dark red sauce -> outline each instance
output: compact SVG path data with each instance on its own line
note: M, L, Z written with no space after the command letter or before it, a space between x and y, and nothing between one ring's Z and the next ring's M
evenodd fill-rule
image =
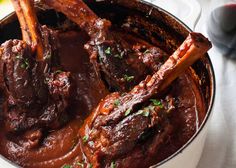
M8 139L2 126L0 132L0 153L10 160L24 167L35 168L53 168L62 167L67 164L75 167L80 167L78 160L81 160L82 155L79 142L78 131L86 117L98 103L101 99L105 97L109 92L105 85L97 79L93 68L89 61L89 57L83 46L88 40L86 33L78 30L74 31L69 31L60 33L60 41L61 45L59 49L59 55L63 68L68 71L71 71L76 84L75 95L74 101L68 110L72 117L69 123L66 124L63 128L49 132L39 146L33 149L29 149L14 142ZM170 141L161 147L157 155L150 163L150 165L158 162L166 158L175 152L189 140L197 130L204 118L206 110L204 105L202 96L197 84L196 80L193 76L191 71L189 70L179 77L172 85L171 92L178 101L177 110L172 117L171 120L177 128L173 137L171 137ZM133 40L126 40L130 44L140 40L131 35ZM150 45L146 41L144 45Z

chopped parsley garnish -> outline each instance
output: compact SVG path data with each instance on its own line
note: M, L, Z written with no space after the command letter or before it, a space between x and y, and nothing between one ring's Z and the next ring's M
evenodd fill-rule
M63 72L62 70L57 70L54 72L55 74Z
M79 162L75 163L82 168L84 168L84 163Z
M44 84L48 84L48 83L50 80L50 78L46 77L44 80Z
M114 57L121 59L122 59L125 53L125 51L123 51L119 54L115 54Z
M125 115L126 116L128 116L130 114L131 110L131 108L130 108L126 110Z
M147 108L144 109L146 110L140 110L135 114L139 115L143 115L144 117L148 117L150 114L149 109Z
M146 54L151 53L149 49L148 49L142 54Z
M128 93L121 93L121 96L124 96Z
M17 54L16 59L22 59L22 56L18 55Z
M150 100L153 104L155 106L160 106L158 107L163 108L163 104L161 103L162 102L156 99L150 99Z
M115 162L111 162L111 168L116 168L116 166Z
M70 165L65 165L61 168L72 168L72 166Z
M139 115L143 113L143 110L137 110L139 111L135 114Z
M45 57L45 59L50 59L51 58L51 54L47 54Z
M119 54L115 54L114 57L122 59L123 57Z
M22 59L23 61L23 62L20 67L26 69L30 68L29 67L29 63L27 57L26 59Z
M28 69L29 67L29 63L28 58L24 58L20 55L18 55L17 54L16 59L22 60L22 64L20 66L21 68Z
M108 47L105 51L106 54L110 55L111 53L111 47Z
M134 76L129 76L125 74L124 76L124 80L128 81L126 82L131 82L134 78Z
M21 64L21 66L20 67L24 69L27 69L25 64Z
M143 111L142 115L146 117L148 117L150 113L148 112L150 111Z
M120 105L120 100L118 99L117 98L114 102L114 104L116 107Z
M89 138L86 134L82 139L85 144L88 140Z

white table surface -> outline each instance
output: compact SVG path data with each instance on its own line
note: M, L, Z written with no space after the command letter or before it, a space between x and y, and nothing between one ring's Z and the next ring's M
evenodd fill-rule
M214 67L216 79L216 96L211 123L209 129L205 146L203 154L199 164L198 168L236 168L236 60L228 59L220 54L217 49L213 46L209 53L211 59ZM205 23L210 11L210 0L198 0L202 7L202 15L200 20L195 30L204 33L207 37ZM235 20L236 23L236 17Z
M236 168L236 60L234 61L226 58L220 54L214 46L209 52L214 68L216 77L216 86L217 90L216 95L212 118L207 137L202 157L199 163L198 168ZM198 0L201 5L202 9L202 15L196 27L195 31L201 32L207 36L205 29L205 25L207 17L210 11L210 0ZM5 14L7 14L6 6L0 5L0 18Z

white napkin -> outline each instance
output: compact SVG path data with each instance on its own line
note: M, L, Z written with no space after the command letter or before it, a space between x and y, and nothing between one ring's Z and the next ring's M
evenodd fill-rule
M211 59L214 67L216 79L216 96L213 110L213 114L207 137L206 142L201 160L200 160L198 168L236 168L236 60L231 60L221 55L219 51L213 46L209 53ZM208 0L197 0L201 3L202 9L202 15L200 20L195 30L204 33L207 37L206 30L206 26L207 18L210 13L210 6L211 2ZM212 0L217 4L217 1ZM235 20L236 23L236 17Z

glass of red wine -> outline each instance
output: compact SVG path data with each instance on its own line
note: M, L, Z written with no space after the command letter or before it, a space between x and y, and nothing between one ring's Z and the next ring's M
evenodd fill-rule
M228 57L231 58L236 59L236 0L227 1L227 2L223 1L221 2L212 0L216 2L213 3L219 3L214 5L214 9L213 10L210 14L209 18L207 22L207 32L211 41L219 50L223 55Z

